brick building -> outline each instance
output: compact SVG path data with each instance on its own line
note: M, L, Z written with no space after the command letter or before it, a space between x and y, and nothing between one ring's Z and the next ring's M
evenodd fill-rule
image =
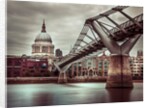
M86 58L80 62L75 62L77 63L72 64L71 68L69 70L71 74L70 76L74 77L75 76L89 76L87 75L92 76L107 76L109 64L109 56L105 55L104 51L103 54L101 56L97 56L89 57Z
M141 51L139 51L138 50L137 55L136 57L130 57L130 64L133 78L136 79L143 79L143 52Z
M71 75L70 76L78 76L91 75L89 76L95 75L105 77L107 77L108 73L109 65L109 58L110 60L109 56L105 55L105 53L104 53L100 56L88 57L85 59L79 62L74 63L69 70ZM133 79L143 79L143 53L142 51L138 51L136 57L130 57L130 62L128 63L130 63L132 75Z
M50 75L50 72L48 70L48 60L43 58L38 59L36 58L21 56L23 57L17 56L7 56L7 77L45 77Z

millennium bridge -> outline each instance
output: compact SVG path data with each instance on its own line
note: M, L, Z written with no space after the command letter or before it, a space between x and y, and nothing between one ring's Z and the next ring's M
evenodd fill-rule
M57 62L54 63L55 66L60 73L58 80L58 82L67 82L66 72L67 70L74 62L85 58L85 57L98 52L102 52L104 48L108 50L111 53L109 67L108 72L108 76L106 84L106 88L117 87L128 87L132 88L133 86L132 78L131 73L129 62L129 53L140 37L143 36L143 13L140 14L134 17L130 17L132 16L123 10L125 10L132 7L126 6L117 6L105 12L93 17L86 19L82 29L73 47L69 53L69 54L64 57L61 61ZM121 16L122 16L128 20L120 24L118 23L112 18L110 16L116 13ZM108 24L104 19L104 18L111 23L112 24ZM90 40L87 43L86 39Z

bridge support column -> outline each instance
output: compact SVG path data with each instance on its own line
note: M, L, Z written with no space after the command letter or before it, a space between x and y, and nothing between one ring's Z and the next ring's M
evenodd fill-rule
M97 34L103 43L108 49L111 52L112 56L110 58L110 62L108 72L108 76L106 86L106 88L121 87L121 88L125 87L129 87L132 88L133 86L131 70L130 71L129 54L130 50L131 50L139 38L140 38L141 34L137 34L135 35L131 38L128 37L121 45L116 41L112 38L111 39L107 33L105 33L106 28L102 27L100 23L98 21L92 20L88 20L90 21L86 21L93 27L93 29ZM122 30L121 31L125 29L118 27Z
M76 63L76 77L80 76L79 75L79 70L78 63Z
M99 62L98 64L98 59L96 59L96 66L95 70L98 77L98 66Z
M58 83L67 83L67 79L66 72L60 72L58 79Z
M74 64L72 64L71 69L72 73L71 71L71 77L73 78L74 77L74 73L75 69L74 68Z
M84 66L82 61L81 64L81 76L83 76L83 66Z
M102 72L101 70L102 74L102 77L106 76L104 74L104 60L102 58Z
M60 68L58 64L54 63L55 66L58 70L60 72L58 78L58 83L67 83L67 77L66 72L71 65L71 64L68 65L62 68Z
M133 86L132 80L132 76L129 62L129 56L127 55L111 55L110 59L110 63L108 71L108 76L106 86L106 88L117 87L128 87L132 88Z

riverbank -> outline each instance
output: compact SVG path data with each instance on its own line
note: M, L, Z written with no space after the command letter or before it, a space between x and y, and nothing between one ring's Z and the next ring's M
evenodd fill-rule
M58 77L18 77L14 78L7 78L7 84L34 84L38 83L36 84L45 83L57 83L58 81ZM72 83L80 83L85 82L83 83L96 82L106 82L107 78L108 77L77 77L73 78L69 78L68 77L67 82ZM132 80L135 82L143 82L143 80Z

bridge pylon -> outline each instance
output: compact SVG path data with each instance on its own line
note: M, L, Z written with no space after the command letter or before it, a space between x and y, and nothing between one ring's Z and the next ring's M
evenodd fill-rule
M108 72L108 76L106 86L106 88L117 87L128 87L132 88L133 87L132 76L129 60L130 60L129 53L130 51L137 41L143 34L143 14L136 15L134 18L130 16L132 15L126 13L126 11L122 11L127 8L129 7L127 6L117 6L103 13L101 13L96 16L90 18L86 20L77 40L76 41L73 48L72 49L69 54L64 57L59 63L58 61L56 66L60 73L60 79L64 78L66 77L63 76L67 74L64 74L70 65L72 63L78 60L98 51L103 50L103 48L107 48L110 52L111 53L109 67ZM126 22L122 21L121 25L120 23L117 19L111 16L111 15L117 13L117 17L120 13L127 20ZM74 72L72 70L72 76Z
M60 72L58 79L58 83L67 83L67 77L66 72Z
M62 68L60 68L58 64L54 63L55 66L59 72L58 81L58 83L67 83L67 77L66 73L67 69L72 65L70 64L69 64L66 66Z
M124 41L123 41L121 45L116 41L108 35L105 33L103 29L107 29L105 28L102 29L102 27L98 21L94 20L92 21L90 21L90 25L91 25L93 29L97 34L105 46L106 47L107 47L111 54L110 59L109 67L108 72L108 76L106 86L106 88L113 88L117 87L124 88L128 88L126 87L132 88L133 86L132 75L130 67L129 58L129 53L132 48L140 37L141 35L142 34L138 34L132 37L133 38L128 38ZM125 30L121 28L121 30L124 30L123 33Z

